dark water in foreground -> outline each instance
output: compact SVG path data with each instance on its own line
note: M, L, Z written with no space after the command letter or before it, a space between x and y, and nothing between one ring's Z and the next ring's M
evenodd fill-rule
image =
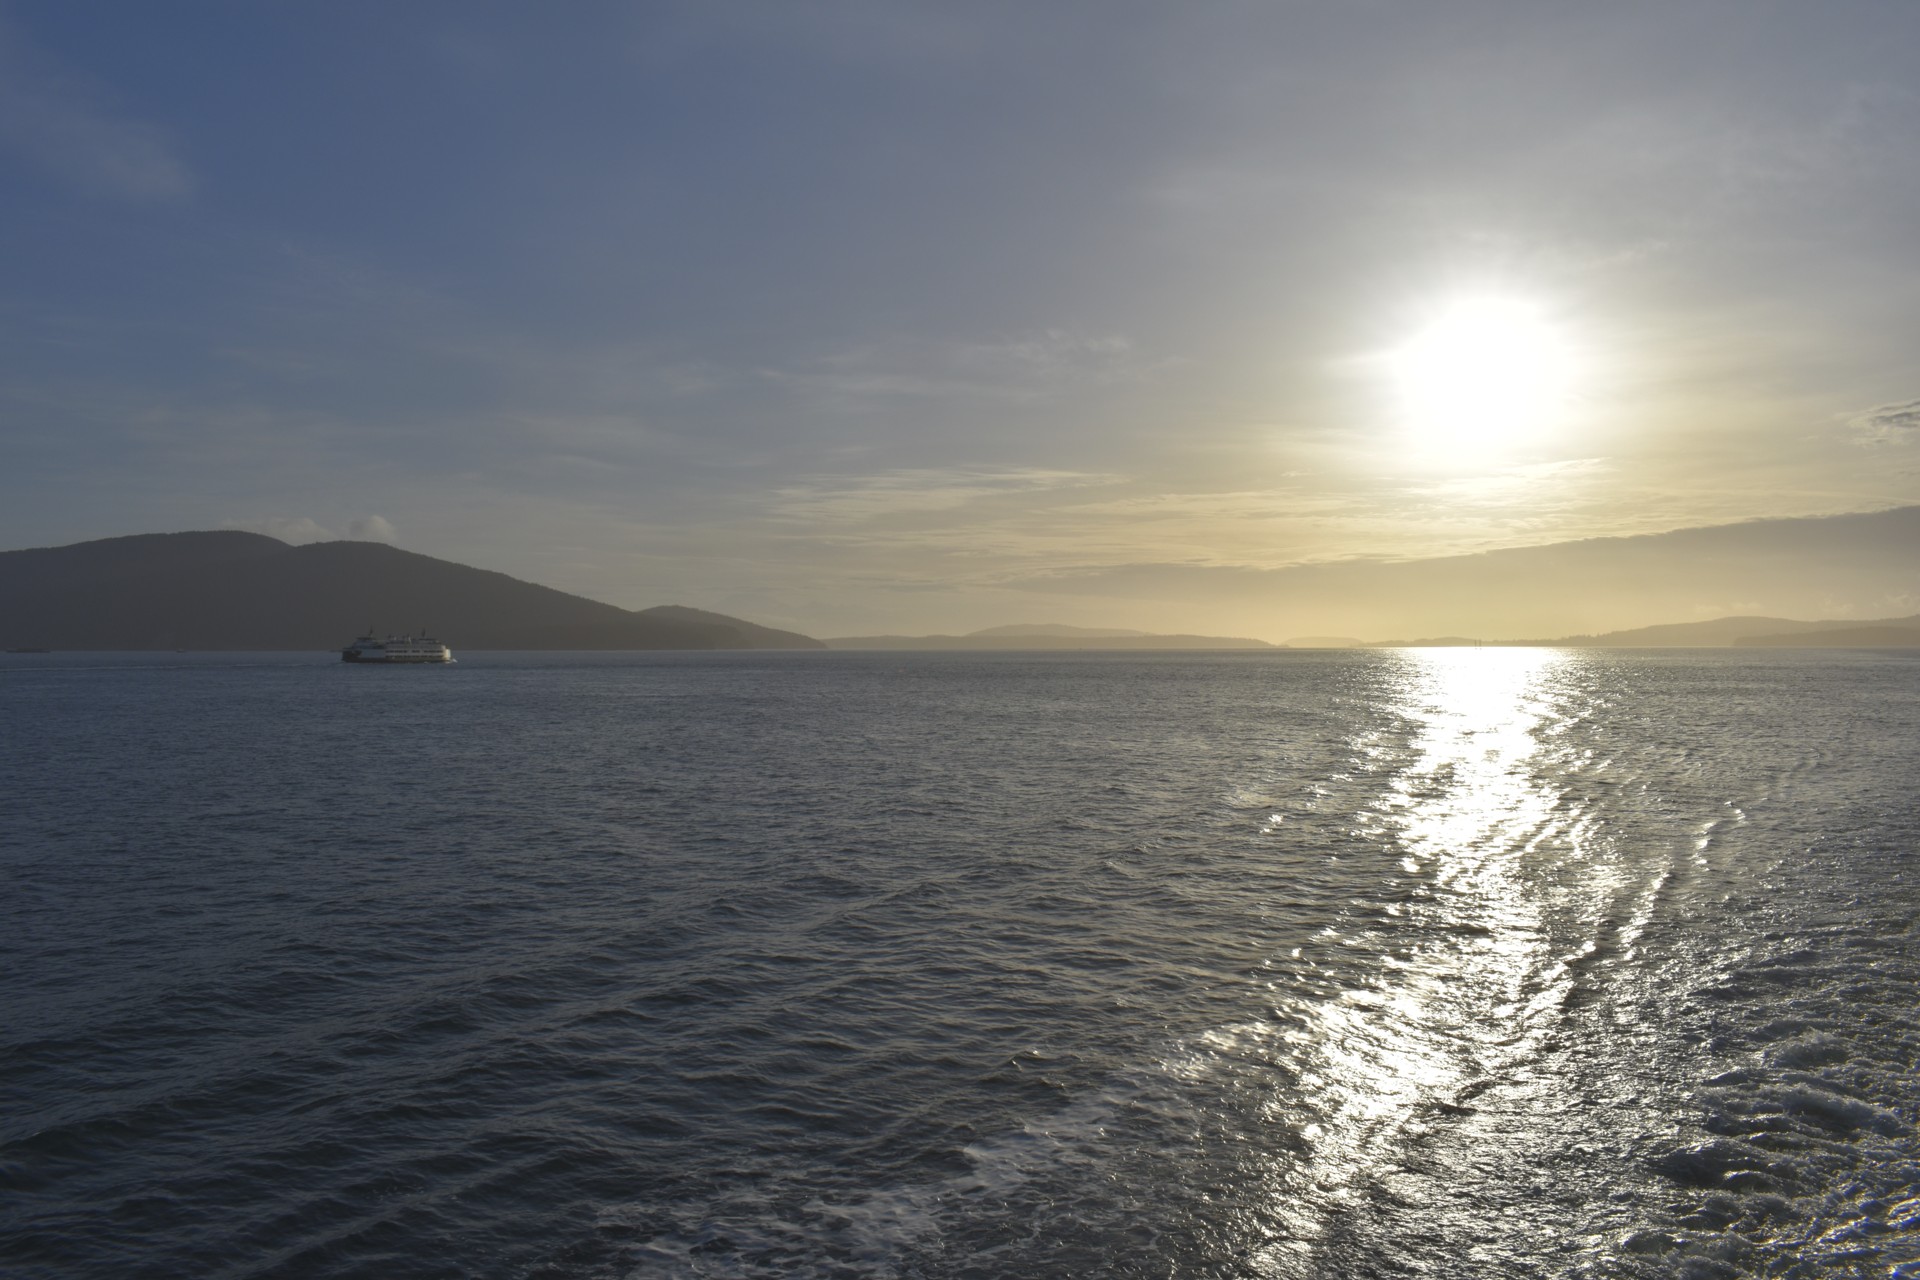
M456 668L361 669L307 655L8 656L0 677L0 1271L27 1277L825 1276L1038 1277L1920 1276L1919 932L1920 660L1890 653L1449 651L1270 655L467 655Z

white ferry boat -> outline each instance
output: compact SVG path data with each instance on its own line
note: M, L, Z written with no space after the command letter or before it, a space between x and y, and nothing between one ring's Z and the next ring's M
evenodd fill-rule
M450 663L455 661L446 644L422 634L410 637L389 636L384 640L377 639L370 631L341 650L342 661L368 663Z

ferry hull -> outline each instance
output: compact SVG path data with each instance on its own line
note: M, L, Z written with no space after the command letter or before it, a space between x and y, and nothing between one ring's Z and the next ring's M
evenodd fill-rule
M383 642L370 635L361 638L341 651L342 662L385 665L404 664L446 664L455 661L445 644L424 636L400 638L394 636Z
M456 661L451 655L443 656L408 656L396 657L364 655L343 650L342 657L343 662L372 665L450 664Z

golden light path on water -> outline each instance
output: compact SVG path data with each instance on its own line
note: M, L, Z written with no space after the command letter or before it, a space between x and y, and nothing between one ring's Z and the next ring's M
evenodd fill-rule
M1460 1249L1463 1274L1504 1274L1494 1252L1539 1257L1566 1237L1539 1219L1539 1203L1500 1194L1496 1163L1528 1161L1546 1141L1539 1108L1561 1107L1561 1086L1540 1063L1598 938L1617 936L1648 893L1583 795L1579 779L1607 775L1609 763L1568 733L1604 701L1564 650L1500 649L1403 650L1354 716L1359 726L1334 776L1234 786L1227 803L1279 838L1275 858L1319 857L1339 865L1292 879L1302 898L1275 905L1289 913L1325 884L1349 895L1315 938L1266 962L1265 1015L1178 1037L1140 1070L1123 1070L1102 1089L967 1147L967 1173L820 1207L863 1237L920 1249L939 1239L964 1254L965 1222L941 1219L967 1203L1027 1206L1029 1245L1069 1267L1107 1256L1108 1231L1131 1231L1169 1209L1129 1189L1173 1186L1185 1257L1208 1273L1299 1279L1378 1273L1382 1250L1410 1250L1415 1274L1435 1248ZM1072 1251L1076 1229L1099 1241L1084 1255ZM1255 795L1289 808L1288 815L1255 808Z
M1567 711L1557 703L1554 677L1569 655L1546 649L1438 649L1406 652L1398 711L1411 728L1411 760L1357 821L1384 847L1398 850L1402 889L1381 907L1388 920L1333 925L1316 942L1321 949L1380 950L1369 965L1342 968L1352 984L1331 997L1279 1003L1292 1058L1303 1065L1296 1094L1274 1100L1276 1112L1311 1115L1301 1132L1309 1153L1277 1176L1273 1205L1281 1228L1251 1262L1261 1274L1294 1275L1326 1265L1328 1246L1344 1215L1391 1177L1404 1146L1450 1115L1466 1114L1474 1096L1513 1075L1567 996L1574 957L1556 957L1544 916L1549 907L1527 865L1538 856L1585 862L1586 824L1536 758Z

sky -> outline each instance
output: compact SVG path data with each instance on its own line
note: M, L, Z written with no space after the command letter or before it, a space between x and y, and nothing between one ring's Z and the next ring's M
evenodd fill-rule
M1223 602L1217 584L1321 564L1403 560L1775 517L1867 512L1920 502L1920 164L1920 7L1904 0L1561 3L1401 0L1247 3L594 3L0 0L0 547L199 527L380 540L632 607L681 602L819 634L950 631L1027 621L1263 635L1338 629L1338 617L1290 615L1283 592Z

